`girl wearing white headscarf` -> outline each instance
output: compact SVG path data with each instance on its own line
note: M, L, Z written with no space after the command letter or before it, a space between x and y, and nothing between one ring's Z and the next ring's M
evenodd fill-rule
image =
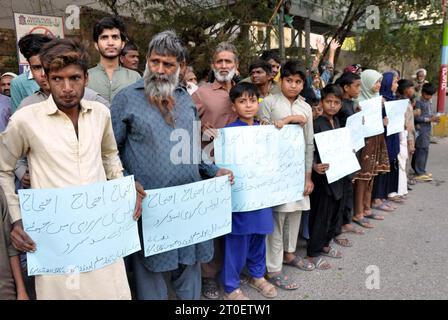
M371 137L365 139L365 147L360 151L359 160L362 169L355 175L354 182L354 199L355 201L353 221L364 228L373 228L373 226L366 218L378 220L385 219L382 217L371 212L371 201L373 182L374 177L380 173L389 172L390 168L388 154L383 134ZM379 92L381 85L382 75L377 71L368 69L361 73L361 93L357 102L374 98L379 96Z

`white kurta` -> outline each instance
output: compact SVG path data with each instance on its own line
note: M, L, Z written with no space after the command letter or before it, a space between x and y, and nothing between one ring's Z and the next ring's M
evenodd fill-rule
M24 156L28 158L31 185L33 189L48 188L59 188L97 183L121 177L123 169L120 161L112 127L109 109L100 103L82 100L78 121L78 137L71 121L66 114L58 109L51 95L47 100L19 110L11 117L8 127L0 136L0 183L6 195L12 223L21 219L18 197L15 193L14 172L17 160ZM131 296L123 260L119 258L117 262L92 272L70 275L36 276L36 291L38 299L130 299Z
M406 164L408 157L408 153L407 138L408 132L404 131L400 133L400 151L398 155L399 171L399 179L398 190L397 194L401 196L407 194L408 192L407 185Z

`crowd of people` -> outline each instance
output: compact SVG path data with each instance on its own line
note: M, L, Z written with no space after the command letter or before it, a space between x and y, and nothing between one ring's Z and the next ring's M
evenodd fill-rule
M300 275L290 279L283 271L284 266L306 271L331 269L330 260L344 257L341 248L354 246L347 234L361 235L374 226L369 220L385 220L379 211L391 212L406 201L408 193L415 181L430 181L433 177L426 169L432 123L439 121L432 111L431 100L436 88L425 80L426 70L418 70L416 83L409 79L402 79L397 70L383 73L354 64L335 76L334 55L340 45L336 40L330 43L328 60L322 60L324 44L318 41L316 55L311 68L306 69L300 60L288 60L284 64L274 51L267 51L250 63L248 78L240 76L237 50L230 42L222 42L210 53L211 69L206 79L198 79L188 60L187 50L174 31L163 31L149 41L143 76L138 72L139 58L137 47L129 42L122 21L107 17L98 21L93 30L94 44L100 55L100 62L90 70L86 49L77 41L30 33L19 40L19 47L31 69L18 76L10 72L1 75L0 116L0 210L2 214L0 235L0 299L167 299L169 285L178 299L219 299L223 288L223 298L229 300L247 300L247 296L240 288L245 282L267 298L275 298L279 290L297 290L300 284ZM211 141L219 128L258 125L272 125L279 129L286 125L299 125L304 131L305 182L302 200L249 212L232 212L232 233L221 237L147 257L140 251L100 269L79 274L79 288L67 288L68 275L41 275L30 278L26 273L26 252L35 252L39 247L24 230L17 193L20 188L59 188L95 183L131 175L135 177L137 196L134 219L140 222L141 204L147 190L181 185L220 176L228 176L231 184L235 178L232 172L205 161L199 164L174 164L169 157L175 143L169 138L175 128L182 128L194 136L194 122L201 120L202 141ZM361 110L359 102L380 96L386 101L409 99L403 132L387 136L387 116L383 111L384 133L365 139L365 146L356 153L362 170L329 184L325 174L330 165L321 162L313 134L345 127L347 118ZM304 258L297 254L298 237L307 239L307 252Z

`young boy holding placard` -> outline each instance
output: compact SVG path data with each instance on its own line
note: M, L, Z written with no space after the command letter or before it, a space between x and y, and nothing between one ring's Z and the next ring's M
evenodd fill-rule
M310 235L310 239L307 249L308 259L319 269L323 270L330 269L331 265L321 257L322 255L334 258L342 258L341 252L330 246L330 242L336 235L336 230L342 222L343 190L343 178L329 184L325 173L329 168L329 164L321 163L320 156L316 146L315 148L313 170L312 177L314 185L314 190L310 197L311 199L311 211L309 223ZM343 94L341 88L337 85L332 84L326 86L322 91L322 97L321 102L323 109L323 115L319 117L315 120L313 125L315 134L326 131L340 128L340 123L336 116L342 106L342 98Z
M232 232L224 236L224 258L221 276L221 280L225 291L224 300L247 300L248 298L243 293L240 288L240 273L246 265L251 277L248 284L261 293L264 297L271 298L277 296L277 291L275 287L267 281L264 277L266 270L266 234L273 232L273 220L271 207L248 212L233 212L232 217ZM253 119L259 110L258 101L260 95L257 87L251 83L242 82L232 89L229 94L232 102L232 109L238 114L238 119L234 122L225 127L250 126L260 124Z
M280 288L287 290L296 290L299 286L281 271L284 264L307 271L315 270L315 266L307 260L295 255L302 211L310 210L309 195L313 189L313 184L311 178L314 146L313 119L312 109L299 94L302 92L306 78L300 62L291 60L285 63L281 69L281 93L270 95L264 99L260 106L259 118L263 123L273 124L279 129L288 124L298 124L303 126L305 145L305 172L304 199L284 204L273 208L274 224L274 231L267 238L266 260L268 281Z
M29 300L25 287L21 270L19 258L19 252L13 248L10 238L11 227L8 207L4 193L2 188L0 186L0 211L1 215L0 226L0 300Z

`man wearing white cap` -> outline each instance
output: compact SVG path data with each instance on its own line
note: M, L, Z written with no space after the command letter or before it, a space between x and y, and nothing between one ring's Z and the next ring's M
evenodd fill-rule
M421 90L422 86L426 83L428 83L427 79L426 81L427 71L423 68L419 68L415 73L415 77L416 79L414 84L416 97L417 101L420 98L421 94Z
M10 88L12 79L16 78L18 76L14 73L10 72L5 72L7 73L2 74L0 78L0 93L9 97L10 97Z
M0 94L0 133L4 131L8 123L9 119L11 115L11 101L10 97L6 96L7 95Z

